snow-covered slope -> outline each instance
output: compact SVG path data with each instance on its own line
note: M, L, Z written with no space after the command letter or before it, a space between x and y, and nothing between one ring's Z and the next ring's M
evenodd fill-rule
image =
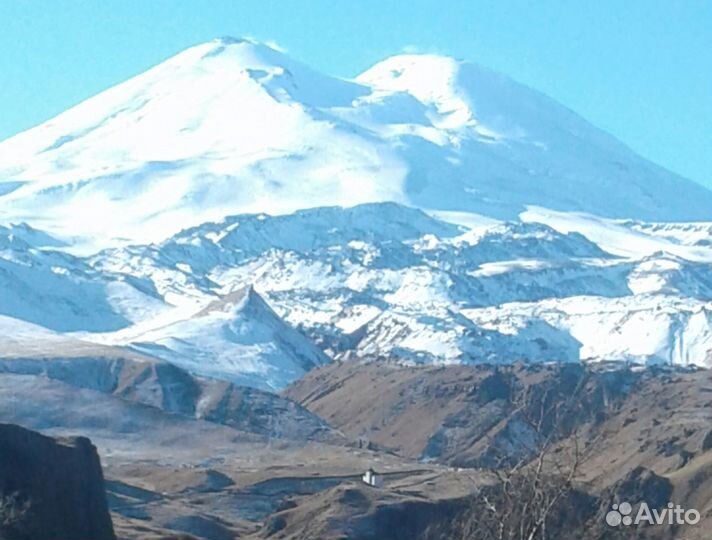
M0 314L29 321L57 331L108 331L123 328L142 318L156 315L161 309L162 302L157 298L150 282L140 280L128 275L119 276L94 271L84 260L61 252L38 249L27 242L46 243L52 241L50 236L25 226L18 226L10 228L0 227Z
M111 353L111 346L116 345L118 350L146 351L146 356L188 368L193 372L265 389L278 389L304 374L308 370L327 361L326 356L307 339L285 322L249 287L221 298L208 279L177 279L187 275L174 267L162 268L159 264L154 274L142 275L121 264L115 271L110 266L49 249L43 250L30 246L23 237L45 244L50 236L25 226L0 229L0 355L18 356L74 358ZM99 259L112 261L113 252L108 251Z
M184 228L243 212L285 212L322 205L351 205L372 201L395 201L433 210L471 212L512 220L530 204L561 211L582 211L609 217L659 221L712 219L712 194L701 187L653 165L551 99L476 64L432 55L401 55L384 60L350 82L323 75L265 45L246 40L222 39L195 46L138 76L80 104L44 124L0 143L0 221L25 221L91 247L160 240Z
M535 361L623 360L710 365L712 340L706 321L712 302L709 262L697 262L660 252L671 238L641 232L651 252L633 258L610 254L580 233L563 233L540 223L506 222L466 230L432 218L419 211L385 202L346 209L330 208L312 209L285 216L241 215L189 229L160 244L111 249L88 259L95 272L131 276L154 285L154 289L177 307L116 332L82 336L100 343L128 346L199 372L260 386L278 387L326 359L305 343L303 333L330 357L341 359L386 356L408 362L509 362L516 359ZM256 289L247 305L242 300L249 285ZM625 236L631 228L618 224ZM289 353L300 349L298 359ZM303 332L296 334L286 323Z
M605 298L593 296L578 296L561 299L551 299L536 303L517 302L497 307L466 310L465 315L477 324L489 329L502 332L518 332L517 328L534 320L543 321L569 335L581 344L578 358L583 361L626 361L645 364L667 364L712 367L712 303L709 296L706 301L696 301L672 295L637 295L617 298Z
M639 157L618 141L551 99L504 76L474 63L435 55L401 55L384 60L355 79L375 89L370 99L376 107L387 107L394 95L400 100L407 95L426 107L421 110L428 120L421 124L434 127L438 137L409 132L407 121L399 121L397 131L406 128L399 138L406 141L409 172L406 187L410 202L430 208L436 200L438 209L465 210L512 219L529 204L558 210L583 211L610 217L637 217L642 220L691 220L710 219L710 192L700 186L682 179Z
M205 308L191 317L137 336L132 343L133 348L183 367L194 373L225 379L238 384L273 390L282 388L311 369L326 363L329 359L305 337L279 318L251 287L247 286L211 303Z
M238 215L185 230L161 243L108 249L86 259L32 246L5 230L1 262L6 285L0 308L0 329L6 336L2 347L38 356L91 354L92 343L102 351L111 346L177 365L192 372L265 389L280 389L314 367L333 359L388 357L406 362L441 363L622 360L649 363L712 365L712 305L711 250L703 240L704 225L697 225L691 242L689 228L646 224L604 220L597 230L611 247L622 246L630 235L641 239L634 254L611 253L579 232L562 232L540 222L505 222L467 228L440 221L418 210L387 202L346 208L316 208L285 215ZM589 235L591 215L576 222ZM680 254L665 252L666 246L678 246ZM21 290L16 285L22 277L26 284ZM19 320L37 323L57 333Z

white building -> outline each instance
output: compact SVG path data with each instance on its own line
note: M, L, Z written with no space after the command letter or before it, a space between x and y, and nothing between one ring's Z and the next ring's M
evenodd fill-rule
M362 477L362 480L364 483L373 487L379 488L383 487L383 475L378 474L371 468L369 468Z

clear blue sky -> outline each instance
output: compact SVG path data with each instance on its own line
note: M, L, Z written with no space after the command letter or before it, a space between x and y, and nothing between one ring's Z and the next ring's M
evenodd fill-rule
M155 64L190 45L221 36L250 36L279 43L293 56L325 72L350 78L383 57L409 49L447 54L478 61L546 93L613 134L646 157L712 188L712 0L358 0L0 0L0 140L43 121L72 105Z

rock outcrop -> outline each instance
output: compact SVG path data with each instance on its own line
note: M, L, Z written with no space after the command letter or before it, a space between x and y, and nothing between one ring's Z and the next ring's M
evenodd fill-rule
M102 469L96 449L88 439L83 437L54 439L12 424L0 424L0 495L8 504L5 520L0 520L0 537L9 540L116 540L107 504Z

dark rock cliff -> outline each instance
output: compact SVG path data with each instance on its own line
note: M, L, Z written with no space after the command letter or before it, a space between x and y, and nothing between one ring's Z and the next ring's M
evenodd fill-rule
M0 497L4 502L4 516L0 516L0 538L10 540L116 540L107 505L102 469L96 449L88 439L83 437L54 439L12 424L0 424Z

